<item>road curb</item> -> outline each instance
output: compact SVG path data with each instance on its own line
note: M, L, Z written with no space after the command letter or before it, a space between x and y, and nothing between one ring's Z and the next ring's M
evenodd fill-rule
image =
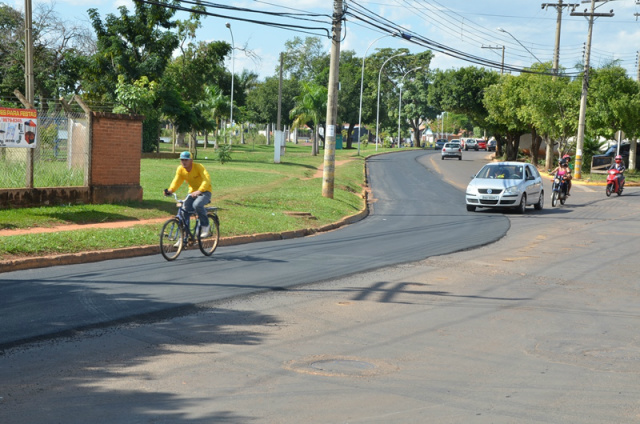
M161 253L158 245L141 246L67 254L52 255L37 257L26 257L0 261L0 273L63 265L69 265L135 257L152 255ZM288 231L280 233L263 233L221 238L218 246L229 246L264 241L284 240L310 236L318 233L330 231L362 220L369 214L369 192L366 188L362 194L365 206L363 210L353 215L344 218L338 222L327 224L318 228L310 228Z

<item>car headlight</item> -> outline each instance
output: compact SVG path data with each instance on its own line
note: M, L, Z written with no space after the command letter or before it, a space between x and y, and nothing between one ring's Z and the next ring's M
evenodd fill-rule
M504 194L517 195L519 192L518 186L513 186L505 189Z
M478 191L476 187L472 187L468 186L466 190L466 195L469 195L474 196L478 195Z

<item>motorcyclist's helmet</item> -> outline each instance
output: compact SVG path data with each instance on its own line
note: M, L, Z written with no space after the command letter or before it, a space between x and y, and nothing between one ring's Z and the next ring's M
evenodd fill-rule
M621 155L617 155L615 158L615 162L618 163L620 163L622 160L623 159Z
M569 162L571 158L570 155L566 154L562 157L562 159L567 161L568 162Z
M563 167L568 165L568 161L567 160L563 158L560 162L560 164L559 162L560 166L564 166Z

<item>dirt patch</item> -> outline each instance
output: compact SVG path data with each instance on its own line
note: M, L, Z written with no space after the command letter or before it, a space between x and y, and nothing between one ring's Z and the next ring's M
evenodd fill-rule
M68 224L51 227L33 227L21 229L12 229L0 230L0 237L43 233L49 233L90 229L121 228L128 228L136 225L153 224L160 223L165 221L170 217L166 217L142 220L136 220L83 224Z
M310 179L321 178L323 177L324 163L317 169L317 170L313 176L305 179ZM346 159L348 160L336 161L335 163L335 167L337 167L346 163L350 161L352 159Z

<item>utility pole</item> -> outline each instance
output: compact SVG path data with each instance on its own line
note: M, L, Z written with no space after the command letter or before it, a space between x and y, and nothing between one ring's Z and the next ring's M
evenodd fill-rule
M563 3L563 0L559 0L558 3L544 3L541 5L542 9L546 9L550 7L555 7L557 11L557 20L555 40L555 45L553 63L553 79L555 80L559 72L559 63L560 41L561 30L562 14L564 8L572 8L573 10L580 5L578 4L567 4ZM546 145L545 163L548 170L553 169L553 145L547 136Z
M33 60L32 20L32 0L25 0L25 94L27 102L32 106L34 102L34 83ZM33 178L34 170L34 149L29 148L27 153L26 170L26 188L33 188L34 186Z
M576 148L575 169L575 178L581 179L582 175L582 158L584 142L587 100L589 76L590 58L593 24L596 17L614 17L613 9L608 13L595 13L595 2L607 2L610 0L591 0L591 8L589 13L586 9L583 13L572 11L571 16L583 16L588 18L589 24L587 42L585 56L585 62L583 74L582 89Z
M336 124L337 118L337 106L339 82L339 64L340 54L341 24L343 12L343 0L334 0L334 8L332 30L332 43L330 55L330 70L328 87L327 111L326 116L327 130L325 136L325 149L323 175L322 196L333 199L334 195L335 161L336 133L341 130L341 126Z
M501 71L501 77L504 73L504 63L505 47L504 45L498 46L484 46L483 44L482 48L487 49L501 49L502 51Z

